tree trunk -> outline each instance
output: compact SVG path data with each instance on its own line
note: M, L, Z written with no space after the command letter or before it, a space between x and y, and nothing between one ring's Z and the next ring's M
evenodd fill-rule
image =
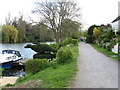
M59 35L57 34L55 34L55 37L56 43L59 43Z

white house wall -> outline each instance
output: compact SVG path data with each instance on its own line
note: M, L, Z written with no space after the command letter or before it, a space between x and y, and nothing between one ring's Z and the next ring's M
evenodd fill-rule
M112 28L115 32L115 34L118 30L119 26L119 21L115 21L117 22L112 23Z

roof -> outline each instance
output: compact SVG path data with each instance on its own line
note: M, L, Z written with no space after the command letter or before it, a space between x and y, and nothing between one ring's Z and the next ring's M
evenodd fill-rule
M114 20L111 22L113 23L120 20L120 16L119 16Z

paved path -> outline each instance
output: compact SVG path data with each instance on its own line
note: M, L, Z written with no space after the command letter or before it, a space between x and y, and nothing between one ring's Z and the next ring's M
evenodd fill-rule
M14 84L18 78L19 77L4 77L0 78L0 86L3 86L7 84Z
M79 43L79 52L78 63L77 61L78 65L78 71L75 78L75 82L73 86L71 87L78 88L118 88L118 62L115 60L111 60L113 59L109 58L95 50L95 49L88 44L83 43Z

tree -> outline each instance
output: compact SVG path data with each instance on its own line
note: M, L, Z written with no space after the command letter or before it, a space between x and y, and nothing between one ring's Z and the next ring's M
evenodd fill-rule
M2 41L6 43L14 43L18 41L18 31L14 26L8 25L3 25L2 28L2 38L3 40Z
M80 8L76 5L78 4L72 1L69 1L65 0L64 2L61 0L59 0L55 2L46 2L48 1L44 2L40 3L41 2L36 2L36 7L34 11L32 12L37 13L38 13L43 20L44 22L50 29L51 30L53 31L56 41L57 42L61 42L62 30L62 25L64 24L62 24L65 19L73 19L79 16L80 16Z
M11 23L10 13L9 12L8 17L5 18L5 21L6 25L11 25L12 21Z
M64 37L71 37L75 39L76 39L80 37L80 32L81 24L79 22L73 21L70 19L65 19L62 24L62 37L64 40Z
M95 36L93 34L93 29L96 27L100 27L96 25L93 25L89 27L88 30L86 40L87 43L94 43L95 39Z
M18 25L18 23L17 18L15 17L12 22L12 27L13 25L16 29Z
M108 24L109 25L101 25L100 28L103 33L102 35L104 39L105 38L111 39L115 36L115 32L112 30L112 26Z
M93 30L95 27L99 27L97 25L93 25L88 28L88 33L87 34L91 36L93 35Z
M49 41L47 39L50 38L51 40L52 36L50 37L51 32L49 32L49 30L47 26L42 23L39 23L38 27L39 27L40 40L42 42L44 42ZM48 38L47 38L47 37L48 37Z
M27 25L26 21L23 20L23 16L22 16L18 19L18 23L17 28L19 32L18 38L18 42L26 42L27 41L26 34L26 23Z
M81 31L80 35L82 36L80 37L85 39L87 36L87 32L88 32L86 29L85 31Z
M28 38L30 38L32 42L40 42L53 41L54 37L54 35L52 31L48 29L48 27L42 23L40 23L32 26L30 31L29 32L30 36L29 34L30 37Z
M95 27L94 27L93 31L93 35L97 38L101 35L101 33L100 29L99 29Z

